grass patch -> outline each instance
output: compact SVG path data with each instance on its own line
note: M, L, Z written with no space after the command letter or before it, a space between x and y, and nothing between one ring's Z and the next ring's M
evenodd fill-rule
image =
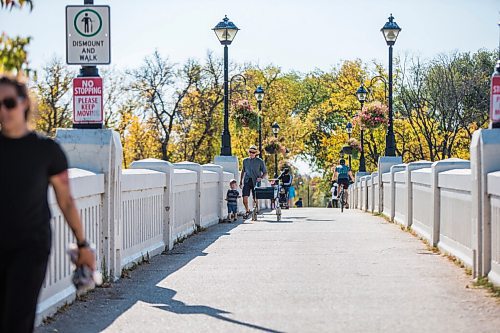
M206 227L196 226L196 228L194 232L194 234L198 234L198 233L206 231L207 229Z
M498 287L494 285L489 281L487 277L480 277L474 282L474 286L480 288L486 289L493 297L498 298L500 299L500 287Z
M430 244L428 240L419 235L410 227L406 227L402 225L400 227L401 230L409 233L418 239L425 244L427 250L435 254L439 254L446 258L453 263L458 267L462 268L468 276L472 276L472 268L465 265L463 261L451 254L442 252L439 248ZM486 290L494 297L500 299L500 287L494 285L489 281L487 277L479 277L473 282L473 286L477 288L481 288ZM374 216L381 217L393 224L386 216L381 213L376 212L371 214Z
M42 320L42 324L45 325L51 324L52 323L56 321L55 317L61 314L62 314L68 310L70 306L70 303L66 302L66 303L57 309L57 311L51 316L46 317Z
M135 261L130 264L130 266L124 267L121 272L121 278L131 278L131 272L138 268L140 266L144 264L149 264L150 262L150 257L149 252L146 252L146 256L143 254L141 254L141 258L139 261L135 262Z

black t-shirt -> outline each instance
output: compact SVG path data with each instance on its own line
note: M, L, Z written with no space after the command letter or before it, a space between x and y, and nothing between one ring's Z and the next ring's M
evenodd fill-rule
M67 160L60 146L52 140L32 132L20 139L11 139L4 136L0 133L0 249L9 250L30 246L49 250L51 239L50 220L51 216L47 196L49 181L50 177L60 173L68 168Z

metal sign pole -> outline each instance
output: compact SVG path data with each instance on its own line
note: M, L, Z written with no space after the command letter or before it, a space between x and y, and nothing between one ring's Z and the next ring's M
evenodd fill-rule
M85 66L81 65L80 71L78 77L100 77L99 74L97 66ZM80 124L75 124L74 122L73 127L73 128L84 129L102 129L103 127L103 123ZM84 5L92 5L94 4L94 0L84 0ZM101 110L102 113L105 110Z

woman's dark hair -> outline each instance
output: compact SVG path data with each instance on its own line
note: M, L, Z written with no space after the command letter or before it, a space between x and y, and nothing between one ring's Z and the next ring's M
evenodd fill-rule
M13 78L10 78L6 76L0 76L0 86L3 85L9 85L15 88L17 96L27 101L28 105L25 111L25 120L27 120L30 113L31 104L31 100L29 94L27 86L23 83Z

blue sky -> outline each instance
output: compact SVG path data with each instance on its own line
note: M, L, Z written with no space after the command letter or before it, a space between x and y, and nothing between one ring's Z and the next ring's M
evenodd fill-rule
M500 0L349 0L301 0L233 1L213 0L102 0L95 3L111 5L112 64L118 67L137 67L145 56L157 49L173 61L180 63L189 58L204 58L208 49L222 56L222 49L211 29L226 14L241 30L230 48L230 57L232 61L257 63L261 65L274 64L288 70L292 69L305 72L318 68L328 70L342 60L358 58L367 61L375 59L385 63L387 58L387 48L380 31L390 12L394 15L397 23L403 28L395 47L395 54L413 53L427 58L439 53L454 51L474 51L480 48L494 49L498 44L498 28ZM31 65L36 68L55 55L65 58L65 34L64 9L67 4L80 4L84 1L36 0L33 12L23 11L0 11L0 30L12 35L29 35L34 38L30 47Z
M497 48L499 37L498 27L500 0L277 0L253 1L231 0L96 0L95 4L106 4L111 6L111 25L112 65L121 68L138 66L144 57L157 49L176 63L181 63L190 58L203 59L208 50L213 50L217 55L222 56L222 48L211 29L226 15L241 29L230 48L230 59L240 63L249 62L264 66L270 64L281 66L285 70L311 71L317 68L328 70L343 60L359 58L365 61L377 60L385 64L387 60L387 47L380 31L390 13L394 15L396 21L403 29L395 46L395 54L415 54L425 57L431 57L439 53L455 51L475 51L481 48ZM65 5L82 5L83 1L35 0L34 12L22 11L0 11L0 30L12 35L28 35L34 38L29 49L32 68L38 68L55 55L65 59ZM305 174L311 170L305 161L298 161L297 165Z

